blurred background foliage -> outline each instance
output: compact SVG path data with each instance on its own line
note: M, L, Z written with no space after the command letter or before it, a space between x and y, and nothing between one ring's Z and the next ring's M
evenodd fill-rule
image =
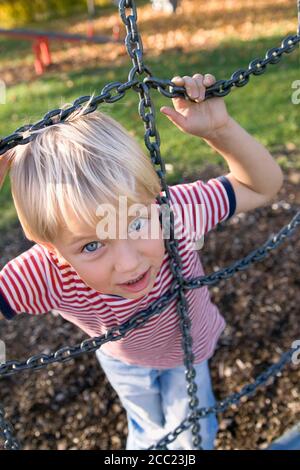
M280 45L282 38L296 32L297 18L296 0L182 0L178 14L167 15L152 9L150 0L138 0L138 23L143 41L146 62L154 76L170 79L176 75L192 75L197 72L211 72L217 79L229 78L235 70L247 67L251 59L264 57L266 50ZM46 112L73 101L80 96L100 92L104 85L113 81L126 82L132 64L127 54L123 43L92 44L51 41L52 64L42 76L37 76L34 69L34 55L31 41L0 35L0 80L6 84L6 104L0 106L0 138L8 135L24 124L37 122ZM233 91L225 100L230 114L249 132L267 147L284 171L293 170L300 172L300 151L299 106L292 102L293 85L299 81L299 49L291 54L285 54L278 64L269 66L265 74L259 77L252 77L248 86ZM156 111L157 127L161 136L161 151L166 164L168 185L196 179L207 166L218 166L218 174L228 171L223 158L202 140L179 131L159 110L161 106L170 104L170 100L153 91L152 95ZM9 27L3 25L2 5L26 4L26 14L30 15L47 7L54 19L36 20L24 27L38 30L87 34L87 5L85 0L35 0L29 1L13 0L9 2L0 0L0 27ZM130 90L123 99L113 104L102 104L100 109L118 120L139 142L144 149L144 127L140 119L137 108L138 96ZM119 17L118 9L112 0L96 0L97 7L94 20L95 34L111 37L114 25L119 25L121 40L125 37L126 31ZM0 230L16 220L16 214L10 192L10 183L8 177L0 193ZM82 13L74 11L78 7L82 8Z
M30 2L27 0L0 0L1 24L2 27L10 27L24 25L41 20L44 21L59 17L66 17L75 13L83 13L87 12L87 0L30 0ZM112 0L94 0L96 10L98 7L108 7L113 3Z

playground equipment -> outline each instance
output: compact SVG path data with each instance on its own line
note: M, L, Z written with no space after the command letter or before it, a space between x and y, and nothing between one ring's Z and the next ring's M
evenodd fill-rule
M94 34L94 24L95 8L95 4L94 0L87 0L88 16L87 37L92 37Z
M119 340L134 328L141 327L154 315L161 314L170 301L177 298L177 307L183 339L184 361L186 368L187 392L190 399L189 403L190 413L174 431L169 433L148 449L168 449L167 444L173 442L180 433L190 428L194 438L192 443L196 449L202 450L200 420L211 413L222 413L230 406L238 404L242 397L251 397L260 386L266 384L269 378L273 377L283 369L300 350L299 342L295 342L289 350L282 355L279 361L262 373L251 383L209 408L198 408L196 393L195 372L193 365L192 339L190 333L190 322L188 312L188 303L185 296L185 290L199 288L205 285L213 286L223 279L228 279L238 272L246 269L254 263L263 259L291 235L300 224L300 210L290 222L261 246L242 259L235 262L231 265L211 274L187 280L182 276L181 261L178 251L178 242L174 235L174 215L170 205L169 189L165 179L165 165L160 153L160 137L155 124L155 111L150 92L152 87L168 98L179 96L187 97L184 88L175 86L170 80L153 77L150 69L143 61L143 47L137 24L137 12L134 0L120 0L119 5L120 14L127 31L125 42L126 47L133 64L126 83L114 82L107 84L101 91L100 95L94 97L84 114L95 111L101 103L113 103L123 98L127 91L131 89L139 94L139 113L145 128L145 144L150 153L151 162L160 168L156 170L160 179L164 196L158 197L159 204L167 204L170 212L170 238L164 237L166 248L170 256L170 266L174 279L169 291L145 310L140 312L120 326L114 327L101 336L85 340L80 345L66 346L50 354L38 354L23 361L8 361L0 366L0 377L17 373L23 370L37 370L56 362L66 362L76 356L89 352L94 352L106 342ZM269 65L278 63L283 55L294 51L300 42L300 0L297 1L299 22L297 34L284 38L279 47L275 47L267 51L264 59L255 59L250 62L248 69L240 69L233 73L229 80L220 80L206 90L206 99L216 96L224 96L230 93L232 87L241 87L247 84L252 75L257 76L263 74ZM0 155L10 149L27 143L34 139L32 131L50 126L58 121L62 122L77 109L90 100L90 96L82 96L75 100L72 106L67 109L56 109L49 112L39 122L23 126L7 137L0 140ZM20 444L14 436L12 427L5 418L4 410L0 406L0 433L5 439L4 447L8 449L20 449ZM147 76L141 80L143 75Z
M77 34L73 34L49 32L41 32L32 30L16 29L0 29L0 35L8 36L14 39L20 39L31 40L33 44L33 49L35 57L34 67L37 75L42 75L44 72L46 67L50 65L52 61L50 50L50 41L69 42L83 42L101 44L111 42L116 43L120 43L119 34L119 29L114 28L115 32L112 37L102 36L92 36L94 35L86 36Z

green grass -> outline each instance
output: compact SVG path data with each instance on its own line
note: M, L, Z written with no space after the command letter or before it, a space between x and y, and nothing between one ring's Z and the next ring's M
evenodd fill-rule
M299 147L300 143L299 120L299 106L292 104L292 82L299 79L299 49L291 54L285 54L279 64L269 66L263 75L251 78L250 83L245 87L235 90L225 98L230 114L244 127L278 156L284 147L291 143ZM94 93L98 94L106 83L118 80L122 82L127 81L128 72L131 67L130 59L125 65L120 67L101 67L62 74L48 73L30 83L22 83L7 89L7 105L0 105L0 135L4 137L23 124L39 120L48 110L59 107L66 102L70 103L79 96ZM241 42L229 38L214 50L181 54L171 51L154 58L147 55L145 61L154 75L164 78L171 78L175 75L191 75L197 72L211 72L218 78L229 78L232 72L240 68L246 68L250 60L264 56L266 49L279 45L282 37L278 36L249 42ZM157 112L157 127L161 136L161 151L166 163L172 163L175 172L168 174L168 184L175 184L187 177L196 178L198 173L208 164L223 165L223 159L199 139L182 133L163 116L159 112L159 107L170 102L154 90L152 94ZM130 90L123 99L112 105L104 105L99 108L109 113L135 134L142 144L144 127L137 113L138 96ZM0 228L8 227L17 218L11 202L8 180L0 194L1 219ZM19 44L13 41L7 41L12 63L18 65ZM289 162L283 151L279 161L284 168L289 167ZM29 49L22 45L22 56L32 60ZM300 168L299 157L293 164ZM0 39L0 48L4 45Z

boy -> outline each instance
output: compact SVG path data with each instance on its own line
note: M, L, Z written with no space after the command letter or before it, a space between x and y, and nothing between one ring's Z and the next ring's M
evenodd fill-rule
M34 140L25 146L20 146L0 160L0 175L4 175L11 161L11 185L15 206L26 237L37 244L8 263L0 273L0 310L8 319L19 313L43 314L52 310L78 326L91 336L99 336L114 326L122 324L166 293L173 279L161 228L157 222L159 213L156 197L161 191L159 179L149 160L122 127L109 117L97 112L85 116L79 111L65 122L37 131ZM231 170L228 174L204 183L200 181L170 187L171 202L177 207L175 223L183 274L187 279L204 275L198 254L190 243L198 240L220 222L241 211L245 212L269 202L280 189L283 179L281 170L267 150L235 122L228 114L223 98L214 98L204 101L205 89L216 81L211 74L175 77L171 80L178 86L184 86L190 99L173 98L173 107L162 107L161 111L182 131L202 138L223 156ZM131 331L121 340L107 343L97 351L97 358L126 410L128 419L127 449L146 449L179 424L188 415L188 407L179 322L175 300L159 315L155 315L142 327ZM207 363L226 323L210 300L207 287L186 292L189 309L199 407L214 405L214 400ZM203 449L212 449L217 427L216 416L210 415L200 421ZM192 449L192 436L188 429L169 445L169 449ZM139 217L127 208L135 208L135 204L142 210ZM120 202L126 200L126 210Z

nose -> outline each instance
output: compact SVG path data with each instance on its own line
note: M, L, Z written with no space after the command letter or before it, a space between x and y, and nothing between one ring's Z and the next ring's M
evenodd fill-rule
M141 266L141 257L138 251L137 246L137 242L134 240L127 239L123 240L117 240L115 244L114 255L115 262L114 264L116 272L124 274L133 274L138 273Z

